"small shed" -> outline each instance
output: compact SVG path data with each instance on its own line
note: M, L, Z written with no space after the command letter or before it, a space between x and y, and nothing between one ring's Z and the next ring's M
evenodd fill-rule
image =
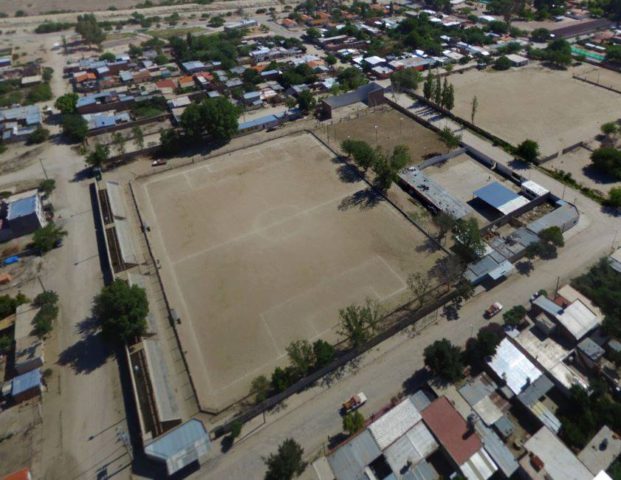
M515 67L520 67L525 66L529 63L528 58L515 54L509 54L505 56L510 61L512 66Z
M10 395L13 400L17 403L25 401L40 395L42 391L42 378L40 370L37 368L12 379Z

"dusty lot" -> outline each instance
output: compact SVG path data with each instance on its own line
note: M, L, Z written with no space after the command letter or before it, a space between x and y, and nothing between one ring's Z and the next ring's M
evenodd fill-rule
M471 206L481 226L499 215L496 211L489 211L478 202L473 202L473 192L492 182L500 183L511 190L517 191L513 184L482 165L468 155L462 154L445 162L425 168L424 173L451 193L457 198Z
M339 143L348 138L365 141L373 146L379 145L384 151L390 151L399 144L407 145L411 153L412 164L418 163L427 157L446 152L446 148L439 139L436 133L424 127L415 121L393 109L386 107L374 109L366 109L352 115L352 117L335 123L328 128L330 141Z
M621 91L621 74L604 68L602 68L587 64L583 64L581 67L577 67L574 72L575 75L606 87L616 89L617 91Z
M201 405L208 408L223 407L247 394L250 381L259 374L269 374L276 365L284 363L285 349L292 340L324 338L334 341L339 309L368 297L378 299L387 306L396 305L407 296L405 278L413 271L427 271L440 255L424 250L425 237L385 201L369 206L365 201L366 185L348 175L325 148L310 135L303 134L284 138L216 158L204 163L142 179L135 185L140 208L152 231L150 239L159 260L167 294L181 318L179 331Z
M573 178L579 183L591 189L599 192L605 197L611 188L621 186L621 183L610 176L593 168L590 158L591 152L584 148L579 148L566 154L560 156L544 164L545 167L563 171L571 173Z
M455 114L470 119L472 98L477 96L479 106L475 118L477 125L515 145L529 138L538 141L543 157L580 141L588 140L598 133L601 124L618 118L621 105L621 95L572 78L572 70L558 71L543 68L537 65L531 65L523 68L499 72L470 71L463 74L450 76L456 91Z

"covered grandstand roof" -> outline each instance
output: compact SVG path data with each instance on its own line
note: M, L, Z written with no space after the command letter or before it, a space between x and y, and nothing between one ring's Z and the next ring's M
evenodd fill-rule
M149 444L145 446L144 450L147 456L155 460L161 461L166 463L168 474L170 475L191 464L207 453L210 447L210 442L209 435L202 422L197 419L190 419L190 420L160 436Z
M123 195L119 183L111 181L106 181L106 188L111 210L114 217L123 219L127 217Z
M508 214L529 203L528 199L516 193L497 182L493 182L475 191L474 196L499 211L504 215Z
M122 260L125 264L132 265L139 264L138 259L132 238L131 227L127 220L120 219L116 219L114 223Z

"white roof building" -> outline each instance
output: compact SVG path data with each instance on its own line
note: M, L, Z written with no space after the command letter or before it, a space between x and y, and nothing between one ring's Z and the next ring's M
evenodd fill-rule
M540 377L542 373L511 341L506 338L501 341L494 355L488 364L500 378L502 378L513 393L517 396L532 383Z
M406 433L411 428L422 419L421 415L409 398L408 398L389 411L373 423L368 427L379 448L383 450L393 443L397 439Z

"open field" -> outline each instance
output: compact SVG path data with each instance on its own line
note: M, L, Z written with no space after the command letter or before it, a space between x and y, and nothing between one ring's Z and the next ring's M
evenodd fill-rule
M352 119L345 119L332 125L328 129L330 141L340 143L348 138L365 141L372 146L378 145L385 151L390 151L399 144L407 145L411 155L413 165L421 162L424 158L446 152L446 148L435 132L424 127L420 124L395 110L387 107L373 109L366 109L354 114Z
M544 167L563 171L571 173L573 178L579 183L584 186L597 191L605 197L612 188L621 186L621 181L616 180L608 174L599 171L593 167L590 158L592 152L582 147L562 155L545 163Z
M567 146L590 139L598 133L601 124L619 118L620 95L572 78L572 70L560 71L546 69L534 64L519 69L514 69L502 72L472 70L463 74L450 76L456 91L456 104L454 113L469 120L471 112L471 103L474 96L478 98L478 108L475 119L476 124L512 144L517 145L528 137L538 142L543 156L549 155Z
M409 273L428 270L441 255L425 250L425 236L383 200L368 202L367 186L356 178L310 135L303 134L284 138L216 158L205 163L144 178L135 186L141 211L152 230L150 239L156 256L161 262L161 272L171 304L182 318L178 328L202 407L221 408L246 395L251 380L259 374L269 374L275 366L284 362L285 350L291 341L302 338L334 340L339 309L369 297L377 299L388 307L400 304L407 296L405 279Z
M603 68L597 67L589 64L585 64L578 68L574 69L574 74L580 77L607 87L621 91L621 73L616 72Z

